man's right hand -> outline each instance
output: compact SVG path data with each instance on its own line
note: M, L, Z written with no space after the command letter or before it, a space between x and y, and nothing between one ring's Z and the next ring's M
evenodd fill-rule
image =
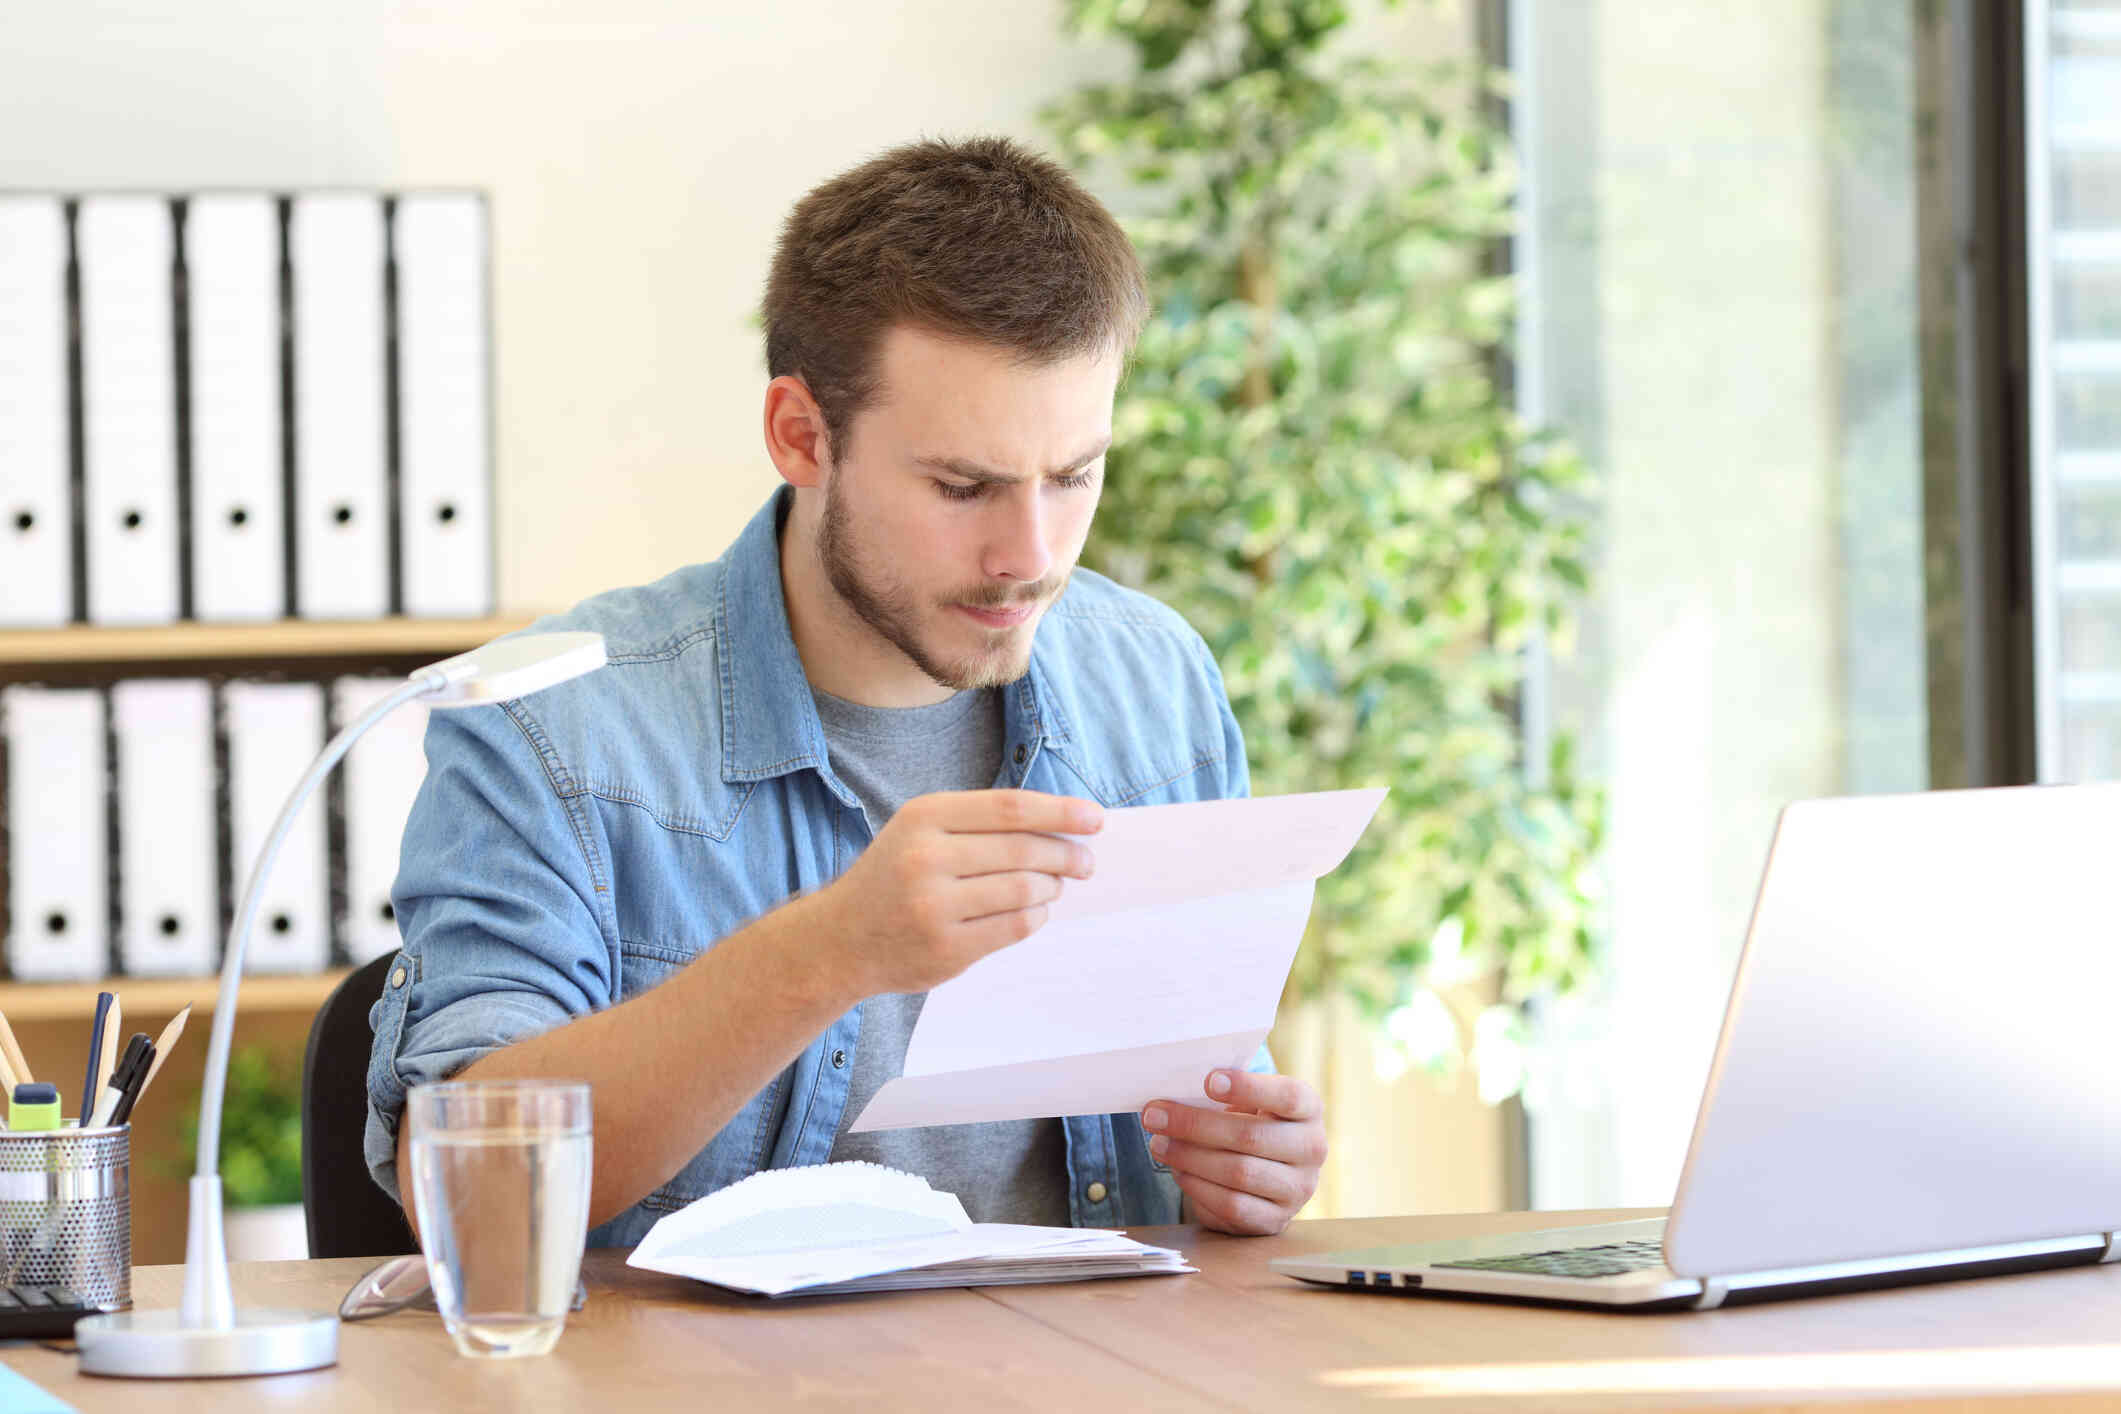
M822 910L829 935L864 994L924 991L960 973L983 956L1023 939L1042 926L1065 878L1089 878L1094 865L1087 846L1055 835L1091 835L1102 827L1103 808L1093 801L1032 791L1006 789L932 794L907 801L846 873L812 898L813 917Z

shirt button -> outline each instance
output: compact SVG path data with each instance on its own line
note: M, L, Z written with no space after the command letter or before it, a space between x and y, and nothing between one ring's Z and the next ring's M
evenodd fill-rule
M1094 1181L1086 1187L1085 1194L1088 1201L1093 1204L1102 1203L1108 1195L1108 1190L1106 1185L1100 1181Z
M1013 759L1016 765L1021 766L1026 762L1028 753L1025 744L1020 743L1015 747Z
M390 986L394 989L404 986L407 976L406 970L401 966L394 969L390 978Z
M842 1049L835 1049L830 1058L835 1069L844 1068L846 1061L846 1052Z

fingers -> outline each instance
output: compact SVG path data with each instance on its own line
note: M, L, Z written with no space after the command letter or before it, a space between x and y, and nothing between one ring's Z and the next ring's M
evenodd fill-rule
M1015 832L1011 833L954 834L945 836L942 846L949 860L949 871L959 879L1020 870L1033 870L1056 876L1090 878L1095 866L1091 849L1083 843L1046 834Z
M1209 1110L1168 1102L1155 1102L1144 1108L1141 1122L1151 1135L1207 1148L1233 1151L1284 1164L1317 1167L1325 1158L1324 1127L1318 1121L1288 1121L1269 1115Z
M1202 1225L1224 1232L1242 1235L1274 1235L1284 1231L1292 1214L1263 1198L1233 1190L1208 1179L1186 1172L1176 1172L1175 1177L1182 1192L1191 1200Z
M1234 1108L1250 1110L1288 1120L1305 1121L1318 1118L1322 1113L1322 1102L1315 1089L1302 1080L1287 1075L1253 1073L1235 1069L1212 1071L1203 1085L1208 1096Z
M1025 831L1062 834L1093 834L1102 827L1103 808L1093 800L1018 789L938 793L909 803L908 809L919 804L931 823L952 833L994 833Z
M1048 873L1024 870L984 875L962 882L951 896L957 921L974 921L996 915L1015 913L1048 904L1061 893L1062 881Z
M1205 1179L1231 1191L1261 1198L1290 1213L1307 1201L1316 1187L1316 1170L1243 1153L1166 1139L1161 1136L1151 1146L1158 1159L1176 1172Z

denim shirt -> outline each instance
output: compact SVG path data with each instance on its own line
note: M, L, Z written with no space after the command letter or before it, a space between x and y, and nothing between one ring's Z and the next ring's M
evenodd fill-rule
M397 1197L396 1140L408 1086L446 1078L491 1051L652 989L735 930L794 896L831 884L871 839L857 796L835 775L784 607L777 534L789 493L781 491L755 516L721 560L682 569L653 584L599 595L526 631L593 629L606 637L607 668L500 706L432 712L425 740L428 771L409 818L392 898L404 945L373 1008L365 1155L376 1182ZM1243 744L1216 665L1198 633L1157 602L1080 568L1037 627L1027 675L1007 687L1000 785L1085 797L1116 807L1239 796L1249 789ZM763 1168L824 1163L838 1133L861 1038L858 1006L835 1021L658 1190L588 1235L592 1246L633 1246L660 1216ZM1110 1227L1179 1221L1176 1180L1150 1156L1137 1114L1070 1117L1064 1121L1072 1222Z

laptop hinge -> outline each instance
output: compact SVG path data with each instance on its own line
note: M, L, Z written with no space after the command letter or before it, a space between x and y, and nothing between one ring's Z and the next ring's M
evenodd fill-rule
M1722 1304L1731 1290L1730 1282L1721 1278L1704 1278L1702 1282L1702 1292L1693 1304L1691 1309L1702 1310L1715 1309Z
M2099 1260L2100 1265L2121 1261L2121 1233L2111 1232L2105 1234L2106 1247Z

